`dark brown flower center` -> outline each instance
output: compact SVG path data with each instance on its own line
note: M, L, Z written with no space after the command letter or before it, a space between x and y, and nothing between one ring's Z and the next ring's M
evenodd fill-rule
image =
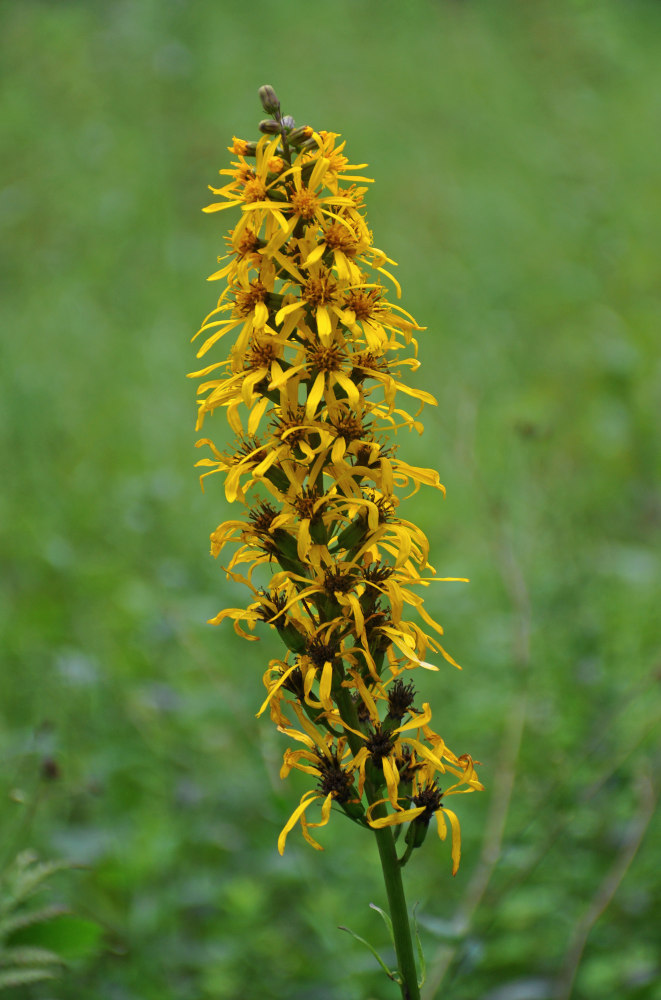
M423 789L416 795L412 799L413 805L417 807L424 806L425 812L416 817L415 822L418 824L428 825L434 813L441 807L442 793L435 781Z
M269 292L259 279L254 279L250 284L249 289L243 289L236 292L236 308L239 315L246 316L250 314L259 302L265 302L268 296Z
M352 796L353 779L351 774L343 770L335 749L329 752L329 757L317 748L317 766L320 772L320 778L318 784L319 790L325 795L331 794L334 799L339 802L347 802Z
M328 594L339 593L344 594L348 593L353 589L356 582L355 576L352 572L348 572L337 569L326 570L324 577L324 588Z
M272 425L275 436L284 441L291 447L306 436L306 427L300 425L304 424L305 418L304 407L300 406L281 414L273 420Z
M314 276L309 277L303 288L303 296L305 300L310 306L315 307L331 303L336 297L336 282L331 273L327 272Z
M361 439L365 433L365 428L359 418L354 415L351 414L341 417L332 424L336 431L337 437L342 437L348 442Z
M319 205L318 199L314 192L304 187L294 194L291 199L291 204L295 213L306 220L311 220L315 215Z
M337 371L341 370L344 358L342 350L336 345L329 347L325 347L320 344L316 344L313 348L308 351L308 357L311 367L320 371L329 372Z
M270 503L261 501L249 511L248 516L253 525L254 530L258 533L267 533L273 521L277 515L276 509Z
M383 731L380 724L378 724L366 741L366 746L370 754L371 759L375 764L379 764L383 758L388 756L392 751L395 742L391 735L387 731Z
M333 222L327 228L324 235L325 242L331 249L340 251L348 257L354 257L357 252L358 246L357 242L351 232L345 226L338 222Z
M277 350L276 345L268 341L261 341L254 340L245 356L245 370L257 370L264 367L268 368L277 355Z
M256 612L262 620L268 623L273 621L276 616L280 616L278 622L284 624L284 617L281 613L287 604L287 597L283 594L272 594L264 590L259 590L259 597L262 606Z
M293 500L293 505L301 518L308 519L319 516L319 507L315 513L315 506L321 497L318 491L315 487L307 487L299 493L297 497Z
M391 686L388 693L388 714L390 718L401 721L404 716L410 712L415 698L415 689L412 682L405 683L400 679L396 679Z
M315 636L307 645L305 652L315 666L319 668L323 667L326 662L332 662L338 651L339 646L337 642L330 644Z
M366 290L363 289L350 291L347 301L347 308L353 311L357 319L362 320L370 320L378 309L380 297L382 293L380 289L372 289Z

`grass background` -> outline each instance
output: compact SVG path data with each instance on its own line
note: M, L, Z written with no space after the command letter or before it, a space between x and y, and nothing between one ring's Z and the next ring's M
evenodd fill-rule
M370 162L369 218L377 243L398 260L405 305L425 326L418 384L439 397L422 438L402 440L408 460L438 467L448 498L419 494L404 512L428 533L439 573L471 576L471 585L431 589L428 602L464 672L446 670L425 682L438 727L453 748L481 758L487 793L460 801L465 860L452 881L447 848L431 838L406 871L431 969L425 999L660 998L657 778L659 765L660 446L659 123L661 116L661 7L650 0L591 2L502 0L282 2L6 0L0 4L3 262L1 428L1 845L4 862L25 847L88 864L55 885L77 915L47 931L71 961L63 981L15 992L27 1000L258 1000L351 1000L396 996L368 953L336 927L346 923L389 953L385 929L367 902L384 903L374 844L338 817L319 856L293 835L281 860L275 838L305 784L279 782L280 737L253 715L262 697L261 672L276 640L250 646L204 620L242 597L207 555L209 531L229 514L217 483L201 496L193 466L192 336L214 297L204 280L222 249L224 219L199 214L233 134L250 138L261 115L255 90L269 81L297 121L344 133L352 160Z

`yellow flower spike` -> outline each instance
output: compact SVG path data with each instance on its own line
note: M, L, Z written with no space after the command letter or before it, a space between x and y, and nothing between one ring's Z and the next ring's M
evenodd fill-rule
M350 164L341 137L284 120L274 89L267 86L269 119L260 126L265 133L256 143L234 137L230 150L234 157L204 212L215 216L232 207L237 217L209 280L221 281L221 294L195 335L199 356L210 360L191 375L199 380L197 428L212 418L237 436L234 445L224 451L203 437L197 446L210 448L210 457L200 458L201 481L220 471L227 501L243 505L243 513L218 525L209 541L215 558L231 544L231 557L223 568L229 579L248 586L252 595L246 608L226 608L210 620L219 626L230 620L237 633L254 642L265 623L278 633L288 650L284 660L272 661L264 675L265 695L257 715L266 714L298 747L285 752L280 776L298 769L318 784L305 793L277 839L281 854L290 831L300 822L302 837L316 849L322 849L310 831L329 822L333 801L361 825L370 824L377 835L401 823L417 824L416 838L434 812L440 832L451 824L453 872L459 861L459 824L453 812L428 805L435 776L450 771L454 783L443 794L461 794L482 788L469 755L457 758L431 728L431 705L413 708L414 687L403 679L419 668L437 671L434 653L458 666L434 637L444 632L425 607L420 591L441 579L430 564L428 539L415 524L398 516L399 493L415 494L423 485L445 492L436 471L411 465L394 452L391 439L400 430L421 433L420 411L437 400L405 379L418 368L416 335L425 329L389 296L402 294L392 271L395 262L374 245L365 214L365 164ZM322 811L318 822L311 822L309 807L316 803ZM215 353L232 341L225 361Z

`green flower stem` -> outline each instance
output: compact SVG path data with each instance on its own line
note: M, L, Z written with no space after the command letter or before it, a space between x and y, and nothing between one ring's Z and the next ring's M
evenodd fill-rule
M401 873L391 826L374 830L377 842L388 899L398 965L401 981L402 1000L416 1000L420 998L411 932ZM373 809L373 818L387 814L384 804Z
M379 829L373 829L377 842L388 900L399 973L401 980L400 986L403 1000L416 1000L420 998L410 925L403 885L401 867L398 860L394 836L390 826ZM361 729L354 703L346 689L340 689L335 698L343 718L355 729ZM381 799L381 793L367 780L365 789L370 805ZM372 818L388 815L386 806L383 802L373 807ZM361 743L358 737L349 732L348 737L354 753L360 749Z

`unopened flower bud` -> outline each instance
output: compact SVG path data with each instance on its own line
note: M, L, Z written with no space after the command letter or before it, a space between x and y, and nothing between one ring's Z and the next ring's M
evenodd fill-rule
M249 141L238 139L235 137L231 146L227 147L230 152L238 155L247 156L256 156L257 143L253 141Z
M295 128L295 120L292 115L287 115L282 118L282 123L285 128L289 130Z
M274 90L270 85L265 85L259 88L259 96L263 107L266 112L271 114L279 112L280 108L280 103Z
M338 546L348 549L355 547L364 540L369 532L367 518L362 514L358 514L350 524L342 530L338 538Z
M281 129L279 123L271 119L264 119L259 124L259 128L262 133L271 135L280 133Z
M405 841L412 849L422 846L427 834L429 826L429 819L426 818L422 820L419 816L411 822L406 834Z
M45 781L56 781L60 776L60 768L56 760L51 757L45 757L41 763L41 778Z
M305 650L307 644L307 640L291 622L281 626L276 620L275 624L278 634L289 650L296 654L302 654Z
M294 129L289 133L288 138L289 143L293 145L298 145L311 138L313 131L311 127L306 125L307 126L300 126Z

